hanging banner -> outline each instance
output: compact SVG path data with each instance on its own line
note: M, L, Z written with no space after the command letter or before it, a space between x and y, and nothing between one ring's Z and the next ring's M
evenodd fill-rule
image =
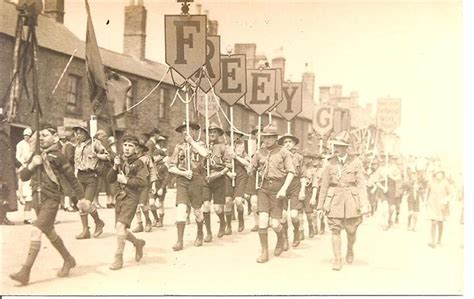
M207 93L214 87L221 77L221 73L220 66L221 68L220 55L220 36L207 36L206 49L206 59L205 66L208 78L202 73L202 69L199 69L193 76L194 80L198 85L201 90ZM212 85L209 84L209 80L210 81Z
M251 69L247 71L247 80L249 83L247 89L247 93L245 97L245 104L258 115L262 115L270 108L275 104L276 100L276 69Z
M246 94L247 90L246 61L246 56L242 54L236 54L232 55L221 55L220 59L221 63L221 79L216 83L215 92L217 96L231 106L232 106L242 98Z
M196 108L199 114L200 114L205 117L205 98L206 94L198 89L196 96ZM216 115L219 110L219 109L218 105L216 101L213 97L212 95L208 95L208 115L209 119Z
M277 111L282 117L288 121L290 121L295 118L298 114L302 112L302 82L284 82L283 85L283 101L276 107Z
M377 100L377 108L376 119L377 127L387 133L391 133L395 131L400 125L401 121L401 99L387 98L382 98Z
M313 128L320 136L324 136L325 135L331 131L333 127L334 115L334 107L332 106L324 106L318 105L314 107L313 114L313 118L312 125L313 123Z
M275 94L276 100L274 105L268 109L269 112L273 111L283 100L283 82L282 69L278 68L275 68L276 72L276 92Z
M168 65L186 79L188 79L201 67L206 63L206 41L207 19L206 15L165 15L165 60Z

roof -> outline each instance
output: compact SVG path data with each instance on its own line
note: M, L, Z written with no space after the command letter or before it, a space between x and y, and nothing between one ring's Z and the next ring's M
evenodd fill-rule
M72 55L75 49L77 49L76 57L85 59L85 42L81 40L65 26L41 14L38 19L37 35L39 47L48 49L68 55ZM148 60L139 60L130 56L119 53L102 48L100 48L101 58L105 65L116 70L158 81L163 77L168 67L160 63ZM16 4L4 0L0 2L0 32L8 35L14 37L17 19ZM164 82L169 84L173 84L170 74L165 77Z

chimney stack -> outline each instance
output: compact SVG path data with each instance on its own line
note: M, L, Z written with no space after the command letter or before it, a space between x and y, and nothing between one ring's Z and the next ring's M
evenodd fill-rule
M328 86L321 86L319 87L320 93L319 99L320 103L324 104L329 102L330 100L330 87Z
M254 69L256 66L257 61L256 60L256 46L255 42L250 44L235 44L234 47L234 53L237 54L245 54L246 56L246 63L247 69Z
M44 0L44 15L45 15L50 18L55 20L57 22L62 24L64 21L64 13L65 15L64 6L64 0Z
M314 94L315 76L313 72L308 72L308 71L303 73L302 78L302 86L303 90L302 91L303 103L315 103Z
M276 57L272 59L272 68L280 68L282 71L282 80L285 81L285 61L286 61L284 57Z
M146 23L147 11L143 4L143 0L129 0L129 6L125 7L124 37L123 48L123 53L141 60L145 60L146 34Z

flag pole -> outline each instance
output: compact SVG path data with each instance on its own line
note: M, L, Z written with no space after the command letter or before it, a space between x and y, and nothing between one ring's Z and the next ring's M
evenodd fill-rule
M231 128L230 132L231 146L231 150L233 154L235 150L234 143L234 129L233 131L234 125L234 119L233 106L230 106L230 122ZM231 161L232 169L232 173L236 172L235 171L235 159L232 159ZM232 187L235 187L235 178L232 178Z
M185 100L186 120L186 133L189 137L190 135L190 128L189 123L190 119L189 110L189 98L188 89L186 85L185 85L183 89L185 92ZM190 154L191 156L191 151L190 144L188 144L187 149L187 167L188 171L191 170L191 159Z
M206 129L205 127L206 137L206 147L209 149L210 144L209 139L209 119L208 104L209 98L207 92L205 95L205 123ZM210 174L210 160L208 159L206 159L206 164L207 176L211 175Z
M261 145L261 124L262 120L261 119L261 115L259 115L258 118L257 136L257 148L255 151L255 153L260 149ZM258 169L257 167L256 174L256 189L260 189L258 188L259 184L259 180Z
M291 123L289 120L287 123L287 133L290 134L291 134Z

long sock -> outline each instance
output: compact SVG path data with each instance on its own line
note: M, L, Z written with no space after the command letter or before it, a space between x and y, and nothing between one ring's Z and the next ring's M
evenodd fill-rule
M97 210L90 212L90 214L94 220L94 221L96 224L100 222L100 220Z
M118 235L117 238L117 246L116 255L123 255L125 245L128 235L127 233L127 236L123 235Z
M164 216L165 214L164 213L160 213L159 216L160 220L163 225L164 221L163 223L164 220Z
M203 221L196 221L197 227L197 235L202 237L203 235Z
M438 221L438 244L442 243L441 242L443 231L443 223L442 221Z
M226 224L229 228L231 225L233 214L233 212L226 212L225 215L226 220Z
M56 234L56 238L53 238L53 240L50 239L51 243L56 249L60 254L63 259L66 260L70 259L72 257L71 255L65 246L62 239L58 236Z
M282 228L284 237L287 238L288 238L288 222L284 222L283 224L282 222Z
M149 212L148 210L144 210L143 213L145 217L146 224L151 224L151 220L149 216Z
M203 212L204 221L206 228L207 233L211 234L211 227L210 212Z
M259 217L257 211L257 209L253 209L253 214L255 226L258 226L259 222L259 218L258 220Z
M224 212L219 213L221 214L217 214L219 218L220 224L220 226L225 226L225 223Z
M294 228L294 231L298 231L300 228L300 222L298 218L298 220L292 219L292 223Z
M159 216L158 216L156 208L155 209L151 209L151 211L155 221L158 221L159 220Z
M40 250L41 245L41 241L30 241L30 246L29 250L28 255L25 261L24 266L30 268L32 267Z
M312 228L313 229L314 229L313 222L312 213L308 213L307 215L306 213L307 217L308 227Z
M300 231L304 231L304 216L302 213L298 215L299 219L299 225L300 223L299 229Z
M130 231L127 231L126 238L126 240L130 242L135 245L138 240Z

